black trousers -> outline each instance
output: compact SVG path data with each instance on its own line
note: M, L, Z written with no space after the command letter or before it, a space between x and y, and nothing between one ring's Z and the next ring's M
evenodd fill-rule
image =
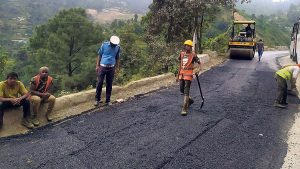
M277 82L277 91L276 102L282 104L286 103L287 99L287 83L285 79L277 75L275 75L275 78Z
M96 101L100 101L101 99L102 88L105 78L106 80L106 103L110 102L110 99L112 91L112 86L114 77L115 69L114 67L104 67L100 66L100 72L98 74L98 82L96 90Z
M190 80L186 80L180 79L179 83L180 85L180 92L186 96L189 96L190 92L191 82Z
M0 102L0 126L1 128L3 124L3 120L4 110L8 108L17 107L22 106L23 108L23 118L28 118L30 115L30 102L28 100L24 99L23 99L20 104L21 105L14 105L10 102Z

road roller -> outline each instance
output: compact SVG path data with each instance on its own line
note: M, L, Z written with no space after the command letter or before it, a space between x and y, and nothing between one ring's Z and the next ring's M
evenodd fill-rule
M254 58L256 47L256 40L255 25L255 21L251 20L252 21L234 21L232 26L232 30L231 37L230 36L228 51L229 49L229 57L232 59L247 59L251 60Z

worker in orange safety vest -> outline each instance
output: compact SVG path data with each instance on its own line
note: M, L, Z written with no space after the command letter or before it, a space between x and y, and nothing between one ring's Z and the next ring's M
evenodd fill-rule
M32 106L33 112L32 116L31 121L36 127L40 124L38 120L37 121L37 116L40 112L40 107L41 103L49 103L47 108L46 117L48 121L52 121L53 119L50 115L54 107L56 98L51 93L50 95L49 90L53 85L53 79L49 74L49 68L47 67L41 67L39 71L39 74L32 78L30 84L31 84L30 89L31 94L30 99Z
M186 40L184 43L184 50L180 52L179 60L180 62L179 70L177 78L177 82L179 80L181 94L184 95L184 99L182 108L181 115L185 116L188 112L188 107L194 102L190 97L190 89L193 77L194 74L198 74L201 70L201 66L199 66L199 68L194 70L194 63L198 63L199 65L201 64L200 60L197 56L192 50L193 46L193 42L190 40Z

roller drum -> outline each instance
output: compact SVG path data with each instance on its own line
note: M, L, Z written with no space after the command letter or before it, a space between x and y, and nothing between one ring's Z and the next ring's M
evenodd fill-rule
M252 60L254 56L254 52L253 49L237 48L231 48L229 51L229 55L231 59L245 59Z

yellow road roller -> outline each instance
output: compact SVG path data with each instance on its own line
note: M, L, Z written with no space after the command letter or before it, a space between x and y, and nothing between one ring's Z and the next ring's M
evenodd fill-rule
M232 30L231 37L230 36L228 51L229 49L229 57L232 59L247 59L252 60L255 54L256 46L256 40L255 25L255 21L250 20L252 21L234 21L232 26Z

